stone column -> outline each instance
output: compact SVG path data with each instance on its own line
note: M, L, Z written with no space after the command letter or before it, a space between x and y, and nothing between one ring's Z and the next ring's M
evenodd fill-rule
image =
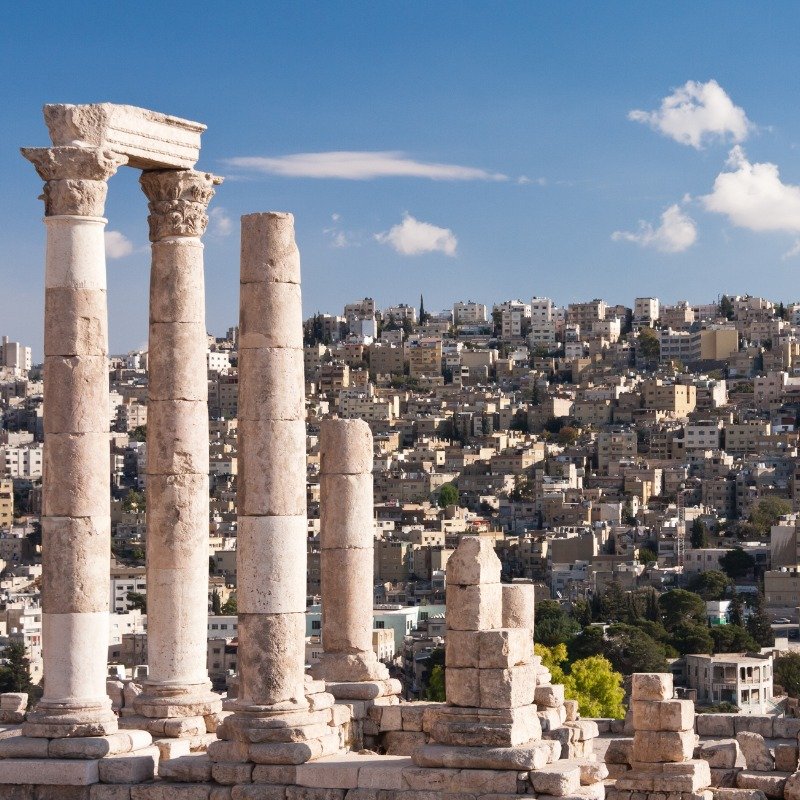
M265 213L242 216L239 354L237 592L239 620L239 689L236 710L252 710L284 704L288 708L306 706L304 683L307 550L305 402L299 253L294 240L294 222L292 214Z
M208 221L206 208L221 178L192 170L155 170L142 172L140 183L149 201L149 222L152 257L150 289L148 420L146 485L148 521L147 552L148 644L148 676L134 705L140 714L154 719L196 718L184 731L179 722L167 727L167 734L195 733L204 726L199 718L221 710L221 698L212 692L206 666L209 532L209 446L207 389L207 348L202 244L200 240Z
M108 179L127 158L101 148L61 147L21 150L25 158L32 162L43 180L47 237L45 280L44 465L42 509L43 559L42 618L44 694L23 728L26 736L55 737L104 735L116 731L117 722L105 689L109 628L110 556L110 484L108 338L103 213Z
M322 639L323 653L320 663L312 668L313 677L334 682L383 680L388 678L388 669L378 661L372 646L373 624L374 525L373 516L373 436L366 422L356 419L328 419L321 422L320 439L320 559L322 602Z

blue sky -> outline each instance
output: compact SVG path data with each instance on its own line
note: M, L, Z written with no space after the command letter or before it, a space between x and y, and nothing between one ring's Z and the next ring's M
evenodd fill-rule
M46 102L121 102L150 108L207 123L199 167L227 177L213 202L214 218L205 239L209 330L219 334L236 321L238 288L238 217L255 210L293 211L303 260L305 312L339 311L345 302L370 294L382 305L417 302L421 291L430 310L470 297L489 303L513 297L550 296L560 303L597 296L630 305L637 294L708 301L723 293L758 293L786 301L800 300L795 278L800 265L800 52L796 44L800 5L789 3L459 2L126 3L44 2L5 9L0 44L3 101L0 111L0 331L41 349L44 235L39 180L17 147L48 145L40 107ZM106 214L109 219L109 297L112 351L120 352L146 342L148 266L146 207L135 170L123 169L111 180ZM661 106L670 96L679 112Z

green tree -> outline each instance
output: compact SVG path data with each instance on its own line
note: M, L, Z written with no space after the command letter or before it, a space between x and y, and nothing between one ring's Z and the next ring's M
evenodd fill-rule
M759 591L754 597L753 611L747 621L746 626L747 630L760 647L769 647L774 645L774 634L772 630L769 618L766 611L763 597Z
M125 497L122 503L122 510L127 513L138 513L146 511L146 498L145 494L132 489L131 489Z
M706 548L709 543L707 527L701 519L698 518L693 521L691 529L690 538L691 547L695 549Z
M147 613L147 603L146 596L143 594L135 592L128 592L126 595L126 599L133 610L139 610L143 613Z
M648 327L642 327L639 332L638 341L638 347L639 351L644 358L648 360L655 360L659 358L660 354L660 343L658 335L654 330Z
M786 499L773 495L768 495L761 498L753 510L750 515L749 520L759 531L763 535L769 534L772 526L776 524L782 516L791 513L792 509L791 503Z
M683 622L673 627L670 644L682 655L691 654L711 654L714 646L714 641L711 636L708 626L694 622Z
M749 554L744 551L740 546L729 550L719 560L720 568L733 580L740 578L748 574L755 567L755 559Z
M548 647L539 643L534 643L534 650L535 654L541 657L543 666L550 671L552 678L552 683L564 683L564 668L568 660L567 647L562 643L557 644L552 647Z
M0 668L0 692L27 692L32 687L30 676L30 662L27 656L24 644L18 641L11 641L1 654L5 663Z
M235 594L233 594L221 605L221 611L222 615L235 615L238 613L237 608L237 599Z
M628 604L628 593L626 593L618 581L610 581L606 587L601 597L601 605L603 620L607 622L619 622L627 618Z
M776 683L783 687L787 694L791 697L796 698L800 697L800 653L790 652L777 658L774 663L774 679Z
M218 590L214 588L211 595L211 610L212 614L216 615L220 615L222 606L221 602L221 598Z
M661 672L667 670L666 651L663 644L656 641L637 627L621 624L609 626L606 631L606 638L603 650L603 654L611 663L614 669L624 675L629 675L635 672Z
M735 314L733 303L727 295L723 295L718 305L719 314L729 320L733 319Z
M557 443L563 446L568 446L574 443L577 439L579 435L579 430L572 426L567 425L560 429L556 436Z
M427 687L424 692L424 699L436 702L444 702L446 698L445 666L437 663L432 669L429 678Z
M457 487L451 483L445 483L440 488L438 502L439 506L442 508L459 504L459 493Z
M705 602L695 593L680 589L673 589L660 596L659 605L665 627L670 631L681 623L690 622L701 624L706 624L706 611Z
M646 564L650 563L657 562L658 557L656 552L651 549L647 547L641 547L639 550L639 564Z
M725 625L715 625L710 627L709 631L714 642L714 653L729 653L747 651L752 652L758 650L759 646L748 631L739 625L731 624Z
M598 625L591 625L586 627L576 636L567 645L569 659L572 662L583 659L602 654L604 649L605 639L602 627Z
M740 595L734 591L733 597L732 598L728 616L730 625L733 625L742 627L744 624L744 618L742 601Z
M709 571L696 574L689 582L689 589L700 596L704 600L722 600L728 588L731 584L730 578L722 572L715 570L709 570Z
M579 632L579 625L565 613L558 602L550 600L540 602L537 608L537 618L534 633L535 641L548 647L552 647L570 640Z
M571 617L583 628L592 622L592 614L591 607L588 601L583 598L577 598L573 603L570 612Z
M580 714L587 717L608 717L618 719L625 717L625 708L623 704L625 693L622 686L623 676L613 669L611 662L603 656L596 655L576 661L571 665L569 673L564 677L565 694L567 698L577 700Z

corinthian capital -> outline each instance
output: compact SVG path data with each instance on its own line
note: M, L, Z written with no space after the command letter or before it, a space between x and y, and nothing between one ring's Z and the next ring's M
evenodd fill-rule
M169 237L200 237L204 232L208 222L206 211L208 205L215 192L213 187L222 183L222 178L211 174L192 170L155 170L142 172L140 184L149 201L149 216L150 240L154 242Z
M21 148L22 155L33 164L39 175L45 182L42 198L45 203L46 216L63 215L102 216L107 192L107 181L119 167L127 163L128 157L104 148L85 148L69 146L47 148Z

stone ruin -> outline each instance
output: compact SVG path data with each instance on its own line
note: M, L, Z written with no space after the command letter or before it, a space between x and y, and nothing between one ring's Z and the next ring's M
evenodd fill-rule
M26 715L24 697L6 695L0 702L5 714L0 745L0 799L215 800L254 798L383 800L396 795L421 800L432 792L497 800L519 794L602 799L605 768L591 756L597 725L582 720L532 652L533 599L531 586L500 586L500 564L489 543L466 536L448 565L447 703L400 703L398 684L372 652L373 533L372 434L364 421L324 420L320 433L323 656L310 675L305 673L306 449L300 262L290 213L251 214L242 218L239 345L238 624L239 682L236 696L225 701L212 692L205 665L207 602L208 502L208 436L202 235L207 223L206 209L221 178L195 170L204 125L128 106L101 105L44 107L53 147L22 150L45 182L45 460L43 486L43 697ZM147 481L148 674L142 685L106 686L109 617L108 333L103 213L108 179L124 164L142 169L140 182L148 200L152 259L150 292Z
M44 696L29 713L25 695L0 695L0 800L430 800L445 793L453 800L508 800L519 795L599 800L625 800L800 800L797 739L800 720L695 714L692 702L673 699L671 675L634 674L631 716L634 738L612 740L603 763L594 753L598 722L583 719L533 651L533 587L500 584L500 565L489 541L465 536L447 566L446 702L401 702L400 687L372 651L373 532L372 437L366 422L326 419L320 430L321 499L322 659L305 674L306 450L300 263L290 213L250 214L241 219L238 532L239 680L236 696L224 701L212 691L206 670L208 511L208 436L202 235L207 223L206 209L221 178L195 170L203 125L132 107L102 104L44 107L53 147L22 150L45 182L45 458L43 488L43 616ZM106 681L109 617L108 334L103 214L107 179L123 164L142 169L141 184L148 199L152 262L150 292L147 481L148 674L141 686ZM770 749L767 738L787 738Z

